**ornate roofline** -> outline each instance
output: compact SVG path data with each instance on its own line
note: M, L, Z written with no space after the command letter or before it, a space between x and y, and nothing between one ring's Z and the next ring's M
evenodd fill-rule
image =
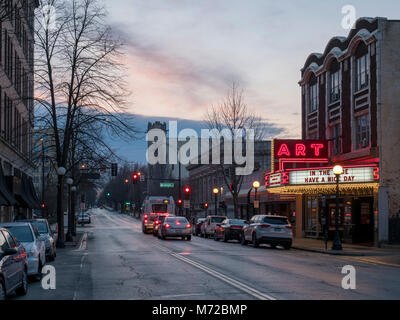
M326 46L323 54L319 53L312 53L307 58L303 68L301 69L302 75L302 79L298 82L302 86L309 78L311 71L317 76L326 71L329 66L332 59L337 59L338 61L342 61L347 58L352 54L362 40L367 46L376 40L375 35L378 29L378 20L387 18L376 18L361 18L356 21L354 30L353 28L347 37L334 37L329 40Z

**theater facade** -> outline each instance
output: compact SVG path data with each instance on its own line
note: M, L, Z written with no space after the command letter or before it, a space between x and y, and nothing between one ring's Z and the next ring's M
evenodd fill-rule
M274 140L272 147L272 167L265 180L267 192L279 194L293 194L296 198L296 237L306 237L321 238L324 226L328 227L330 238L333 235L336 197L336 177L332 171L334 165L342 165L343 173L339 178L339 197L340 231L344 242L378 245L387 242L393 242L400 238L400 230L396 230L390 225L400 211L400 91L397 86L400 76L400 21L383 18L360 18L347 37L334 37L328 43L323 53L312 53L306 60L301 72L302 140Z

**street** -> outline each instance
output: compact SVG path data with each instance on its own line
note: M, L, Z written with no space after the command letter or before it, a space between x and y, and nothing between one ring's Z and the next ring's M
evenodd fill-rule
M150 234L142 234L140 221L131 217L101 209L92 209L92 223L77 230L87 232L87 240L78 248L59 250L56 261L52 264L56 269L56 290L43 290L39 282L32 283L26 296L16 299L72 299L76 300L99 299L152 299L173 300L196 299L200 300L299 299L400 299L400 268L375 265L343 257L333 256L294 250L272 249L265 245L257 249L250 246L242 246L234 241L227 243L192 236L192 241L172 240L160 240ZM344 265L353 265L356 270L356 290L343 290L341 284L343 276L341 272Z

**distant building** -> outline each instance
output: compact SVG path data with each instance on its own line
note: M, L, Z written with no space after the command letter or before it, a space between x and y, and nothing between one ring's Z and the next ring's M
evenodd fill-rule
M234 209L231 192L226 184L222 170L221 165L205 164L190 164L187 168L189 172L189 184L192 189L191 201L192 213L198 217L203 217L207 215L222 214L226 214L231 217L234 217ZM264 182L265 173L269 171L271 158L271 141L256 141L254 147L255 156L254 159L254 171L251 175L243 176L243 180L239 192L239 208L238 216L244 218L251 217L254 213L253 203L254 201L254 189L252 189L252 185L255 180L259 181L261 186L257 198L262 200L260 213L268 210L268 206L273 204L268 199L263 196L266 192ZM217 212L215 212L215 196L213 192L214 187L219 189L217 200ZM223 170L229 170L228 166ZM248 198L249 190L251 194Z
M30 216L32 209L40 207L32 183L32 177L34 168L32 162L32 130L34 121L33 116L33 102L34 34L34 10L39 5L39 1L9 1L1 1L0 42L0 221L9 221L14 219L17 215Z

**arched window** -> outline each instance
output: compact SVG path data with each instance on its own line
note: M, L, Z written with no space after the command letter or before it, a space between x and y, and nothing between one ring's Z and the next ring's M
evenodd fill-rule
M329 84L328 82L329 88L329 102L332 103L336 102L336 101L340 100L340 66L337 60L336 59L332 61L332 62L329 69L330 73L329 78Z
M361 42L358 46L355 52L355 90L358 91L368 87L369 68L368 49L364 42Z

